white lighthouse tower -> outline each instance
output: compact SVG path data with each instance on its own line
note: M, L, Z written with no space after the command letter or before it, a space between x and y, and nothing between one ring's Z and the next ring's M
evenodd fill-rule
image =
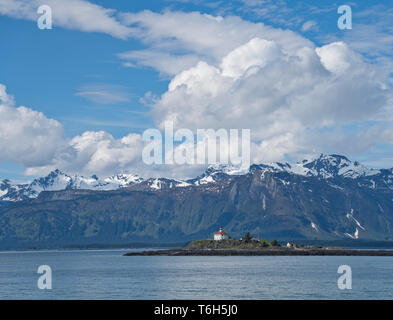
M225 233L221 227L219 231L214 233L214 240L218 241L226 239L228 239L228 236L226 232Z

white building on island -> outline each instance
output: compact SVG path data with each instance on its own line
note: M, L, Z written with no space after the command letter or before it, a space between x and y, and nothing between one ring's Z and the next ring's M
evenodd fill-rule
M228 236L226 232L225 233L221 227L219 231L214 233L214 240L218 241L221 240L228 239Z
M296 248L298 246L296 242L292 241L288 242L286 246L289 248Z

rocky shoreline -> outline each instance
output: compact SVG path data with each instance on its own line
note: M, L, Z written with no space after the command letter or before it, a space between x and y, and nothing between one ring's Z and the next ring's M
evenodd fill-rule
M381 250L356 250L350 249L328 248L303 248L299 249L291 248L275 248L253 249L181 249L160 250L136 252L130 252L123 255L126 256L393 256L393 251Z

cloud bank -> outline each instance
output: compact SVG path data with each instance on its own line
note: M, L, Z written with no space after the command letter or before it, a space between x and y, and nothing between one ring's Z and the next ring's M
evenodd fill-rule
M363 56L344 42L335 41L320 47L294 32L247 21L235 16L214 16L193 12L189 13L166 11L162 13L147 11L136 13L118 13L118 19L113 17L114 12L81 0L72 0L75 5L94 6L84 14L92 15L76 24L79 30L103 32L119 38L135 37L145 45L145 49L118 53L118 57L129 66L145 66L153 68L170 79L167 91L151 101L151 111L159 129L167 119L174 121L176 128L251 129L252 139L252 161L282 161L289 157L297 159L320 152L337 152L361 154L382 143L391 144L393 133L392 90L385 71L366 61ZM105 174L121 170L141 168L149 173L155 172L159 175L188 175L193 168L144 167L141 161L142 140L140 135L133 134L117 139L105 132L86 132L77 137L64 138L61 124L35 111L22 107L16 108L12 99L2 85L0 134L3 151L0 160L15 161L24 165L28 174L39 174L55 167L72 172ZM0 6L0 13L32 19L31 7L23 1L3 2ZM58 7L64 18L57 20L65 27L70 27L67 21L77 21L81 17L69 8L64 10ZM94 90L83 90L79 95L89 98L99 98ZM91 18L101 17L105 23L96 27ZM51 0L49 4L60 6L59 1ZM21 6L22 12L16 13L17 5Z
M146 11L141 13L125 15L125 21L139 27L141 39L154 51L159 46L165 54L177 52L181 48L187 50L187 54L199 57L198 62L172 76L168 89L154 104L153 113L160 128L165 120L173 120L178 128L250 128L252 133L254 161L268 161L283 160L289 156L299 158L311 153L326 151L324 140L336 152L346 151L345 143L351 142L353 152L358 154L367 151L371 146L381 142L388 142L386 116L392 113L392 90L387 84L387 74L377 66L368 63L345 43L338 41L319 47L303 37L291 31L271 28L260 23L252 23L236 17L214 17L198 13L165 12L161 14ZM156 65L157 70L165 72L164 66ZM360 123L368 124L356 129ZM385 120L381 121L381 115L385 115Z

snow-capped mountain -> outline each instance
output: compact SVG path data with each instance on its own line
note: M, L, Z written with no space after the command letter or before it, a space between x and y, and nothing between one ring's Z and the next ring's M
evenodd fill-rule
M14 185L8 180L3 180L0 184L0 200L7 201L18 201L35 198L43 191L54 191L74 189L99 190L114 190L132 185L143 181L142 178L132 174L126 174L126 173L114 175L101 179L94 175L91 177L87 177L76 175L71 176L59 170L56 170L51 172L48 176L36 179L32 182L28 184L18 184Z
M353 162L344 156L338 155L321 155L319 158L311 160L305 160L301 163L297 163L292 170L293 173L303 173L310 176L316 176L324 178L331 178L339 176L347 178L355 179L361 177L369 176L373 176L379 174L381 170L370 169L357 162L358 161Z
M374 169L370 169L356 161L354 163L344 156L338 155L325 155L321 154L318 158L306 160L293 164L285 163L275 163L256 165L251 166L251 169L262 169L274 172L279 172L281 171L306 176L312 176L326 179L338 177L350 178L354 179L362 177L367 177L377 175L381 173L381 170Z

